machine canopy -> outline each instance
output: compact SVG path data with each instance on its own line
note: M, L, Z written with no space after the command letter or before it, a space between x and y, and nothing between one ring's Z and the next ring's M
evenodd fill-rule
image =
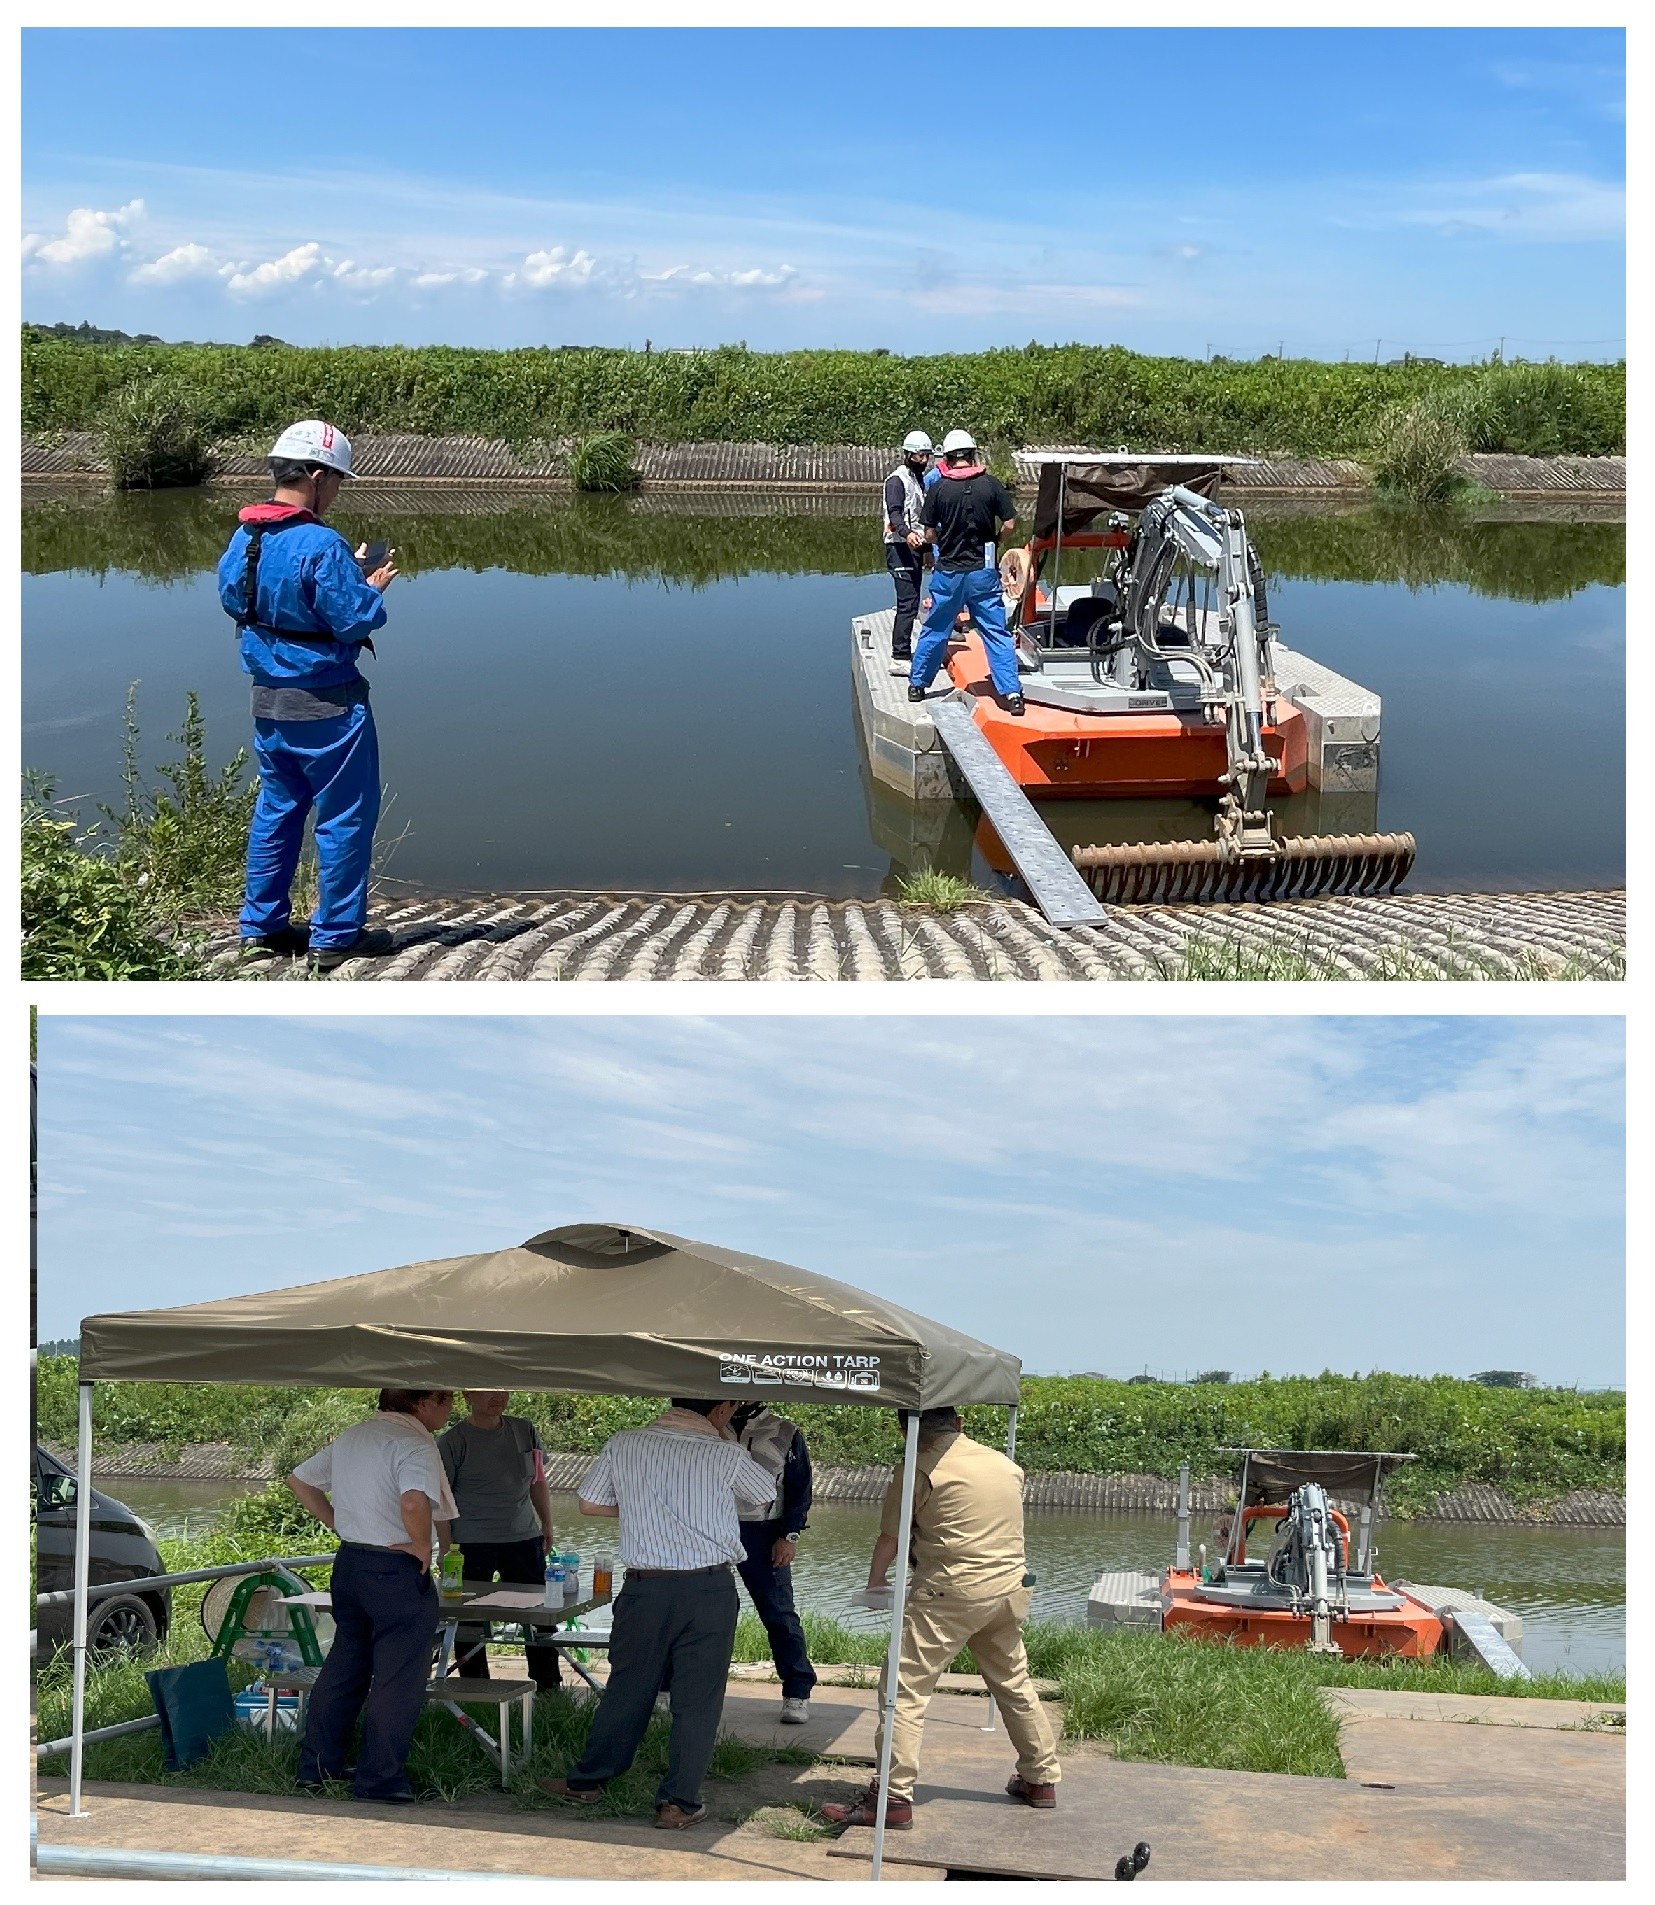
M219 1301L86 1318L81 1331L80 1379L336 1386L458 1387L827 1402L923 1408L1018 1402L1020 1363L1016 1357L850 1286L792 1266L634 1226L580 1223L546 1231L518 1246Z
M1411 1454L1319 1451L1251 1450L1231 1452L1243 1454L1245 1485L1242 1506L1285 1505L1297 1488L1306 1483L1319 1483L1329 1494L1352 1498L1376 1497L1379 1485L1396 1468L1417 1458Z
M1167 458L1072 460L1065 456L1040 460L1032 535L1035 540L1049 539L1057 532L1060 495L1063 501L1062 532L1065 537L1084 531L1100 516L1113 511L1136 512L1168 488L1180 485L1208 499L1216 494L1226 462L1246 459Z

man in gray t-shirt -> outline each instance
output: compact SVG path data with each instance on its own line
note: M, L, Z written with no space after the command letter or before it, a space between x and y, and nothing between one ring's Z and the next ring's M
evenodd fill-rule
M507 1391L464 1391L468 1415L442 1435L437 1444L458 1511L450 1536L461 1553L466 1582L541 1583L545 1559L554 1539L541 1440L532 1422L503 1413L510 1399ZM461 1626L457 1652L464 1678L489 1678L485 1628ZM531 1644L527 1648L528 1668L539 1688L558 1686L561 1665L555 1647Z

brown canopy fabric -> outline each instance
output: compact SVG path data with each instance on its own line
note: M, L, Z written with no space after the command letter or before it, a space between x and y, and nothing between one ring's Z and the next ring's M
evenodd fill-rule
M514 1247L215 1302L86 1318L81 1327L80 1378L328 1386L476 1387L594 1393L834 1402L913 1407L1018 1402L1020 1366L1017 1358L849 1286L784 1264L636 1227L588 1223L550 1230Z
M1037 539L1050 538L1057 530L1060 495L1062 499L1062 532L1066 537L1084 530L1100 515L1112 511L1137 512L1167 488L1180 485L1206 498L1216 494L1225 464L1217 460L1143 458L1139 460L1081 461L1057 460L1040 462L1032 535Z
M1251 1450L1245 1452L1245 1506L1284 1505L1300 1485L1313 1481L1338 1496L1360 1498L1377 1489L1379 1483L1399 1466L1415 1459L1411 1454L1320 1451Z

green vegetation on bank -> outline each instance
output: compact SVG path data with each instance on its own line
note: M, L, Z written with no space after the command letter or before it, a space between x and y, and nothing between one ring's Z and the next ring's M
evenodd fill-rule
M135 683L128 695L123 736L123 804L88 827L54 801L52 785L38 776L26 780L22 808L22 976L26 979L174 979L206 976L203 961L176 933L181 919L234 906L240 897L248 831L257 789L244 748L216 772L208 767L205 725L195 693L188 694L181 729L169 738L181 755L159 766L155 785L142 773ZM308 894L311 866L301 867L301 898Z
M834 513L781 513L754 497L678 499L669 511L654 498L548 495L534 499L475 490L380 496L366 507L349 499L329 517L350 542L389 536L405 574L452 569L598 577L701 586L754 573L866 575L887 591L874 502L834 497ZM1625 584L1625 523L1486 520L1467 508L1417 509L1380 505L1338 514L1279 513L1266 504L1248 509L1248 525L1272 583L1291 580L1397 583L1414 590L1452 583L1488 597L1537 603L1565 598L1587 587ZM137 495L25 491L21 557L25 574L124 572L158 584L211 574L234 528L242 497L229 489ZM1072 557L1063 565L1066 580L1090 573Z
M1374 365L1266 358L1250 362L1151 357L1118 348L1072 344L909 358L852 351L644 353L613 349L517 349L102 344L50 336L25 325L22 343L22 423L27 436L105 429L129 388L159 379L189 393L195 426L210 440L265 441L297 416L324 415L348 431L475 434L521 444L615 432L638 440L893 445L916 423L936 436L960 423L999 447L1041 442L1123 443L1137 450L1254 452L1317 456L1366 456L1392 415L1429 397L1449 405L1470 449L1538 454L1615 454L1625 451L1625 364L1500 363Z
M1388 1498L1396 1514L1422 1513L1438 1493L1472 1481L1500 1487L1521 1504L1538 1505L1579 1489L1625 1490L1625 1395L1552 1388L1493 1388L1453 1377L1323 1375L1261 1378L1249 1382L1181 1384L1045 1377L1025 1378L1019 1417L1018 1459L1029 1472L1144 1473L1172 1478L1185 1460L1198 1480L1234 1472L1223 1448L1236 1445L1393 1450L1419 1456L1389 1483ZM281 1473L372 1408L372 1395L364 1391L193 1384L114 1383L99 1389L95 1433L102 1444L156 1443L173 1450L192 1443L228 1442L250 1456L271 1455ZM656 1400L592 1396L533 1395L516 1397L513 1408L535 1420L549 1450L593 1452L616 1430L646 1421L662 1406ZM894 1415L885 1409L800 1403L788 1409L805 1429L817 1462L836 1465L889 1464L900 1450ZM65 1442L74 1438L76 1365L70 1358L40 1358L39 1411L42 1435ZM1004 1411L988 1408L968 1412L968 1425L987 1440L1004 1436Z

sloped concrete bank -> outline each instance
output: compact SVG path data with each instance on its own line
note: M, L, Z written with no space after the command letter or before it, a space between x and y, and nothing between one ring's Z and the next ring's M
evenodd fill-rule
M1623 976L1626 927L1623 891L1537 894L1404 895L1252 905L1110 907L1104 924L1057 931L1032 907L1011 899L988 899L949 913L932 913L884 901L833 900L807 895L562 893L438 898L417 894L378 903L369 922L392 931L395 950L385 958L348 961L333 977L350 981L455 980L921 981L1155 980L1186 977L1193 957L1218 966L1212 975L1365 978L1531 979ZM220 918L194 926L222 975L293 981L310 976L301 961L240 962L234 922ZM1263 970L1270 961L1303 961L1307 971Z
M1520 1507L1501 1491L1483 1483L1467 1483L1437 1497L1427 1519L1512 1525L1625 1526L1625 1497L1606 1490L1575 1490L1533 1512ZM191 1445L171 1452L160 1444L128 1444L97 1449L94 1469L100 1478L237 1479L260 1482L274 1478L271 1458L248 1458L228 1444ZM1030 1508L1173 1512L1176 1506L1176 1482L1150 1474L1029 1473L1024 1496ZM839 1467L823 1465L815 1469L815 1497L825 1501L874 1502L882 1499L891 1472L886 1466ZM547 1478L553 1490L573 1490L592 1461L591 1454L548 1453ZM1199 1514L1218 1513L1230 1506L1234 1490L1221 1479L1192 1483L1192 1508ZM72 1466L75 1451L65 1445L48 1443L49 1451Z
M871 488L888 473L895 452L888 447L701 443L640 445L634 462L644 487L737 490ZM485 483L567 488L568 441L517 448L485 437L364 435L354 443L356 469L370 483L425 484ZM1625 497L1625 457L1534 457L1477 454L1461 460L1462 474L1489 490L1512 497L1585 497L1611 501ZM1232 471L1225 487L1241 494L1347 494L1366 490L1369 478L1354 460L1266 457ZM80 431L44 444L23 440L20 460L25 479L108 479L96 435ZM266 474L263 450L251 448L224 452L213 481L231 483L262 480ZM1032 486L1034 468L1023 454L1017 458L1019 486Z

